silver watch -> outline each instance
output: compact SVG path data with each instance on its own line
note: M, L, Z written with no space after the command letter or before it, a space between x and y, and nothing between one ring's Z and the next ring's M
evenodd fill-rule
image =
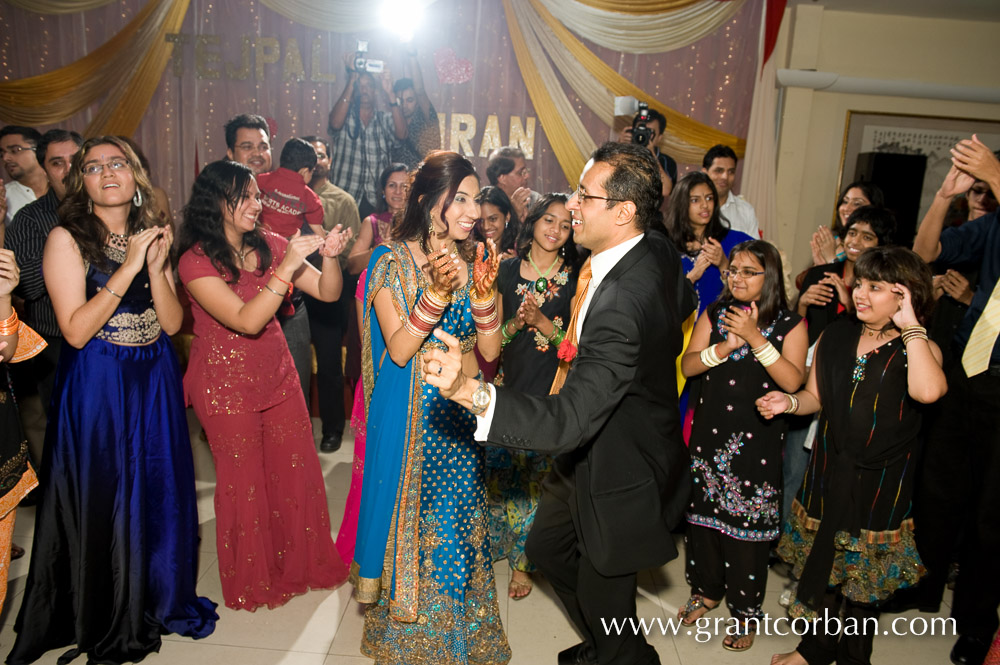
M479 385L472 395L472 405L471 412L475 415L481 415L486 411L490 404L492 398L492 394L489 389L485 380L480 376L479 381Z

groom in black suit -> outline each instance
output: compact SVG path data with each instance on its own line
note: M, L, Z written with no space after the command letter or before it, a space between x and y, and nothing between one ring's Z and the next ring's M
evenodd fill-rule
M681 518L689 493L688 454L682 442L674 361L683 346L678 298L686 286L677 253L661 234L649 231L660 220L661 184L658 166L645 147L609 142L595 151L580 177L579 186L567 205L573 216L574 240L593 252L582 270L574 305L576 330L567 329L567 337L580 342L561 393L542 399L495 387L461 373L461 354L453 337L436 332L449 346L449 352L431 351L424 358L425 380L478 416L477 440L508 448L539 451L555 455L553 472L547 478L526 547L527 556L548 578L585 641L560 653L558 663L659 663L658 655L642 634L606 632L604 623L636 616L637 571L661 565L678 555L669 531Z

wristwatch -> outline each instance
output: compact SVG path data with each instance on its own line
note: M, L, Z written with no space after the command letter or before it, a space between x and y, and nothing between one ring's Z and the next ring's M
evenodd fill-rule
M480 375L479 380L479 384L472 396L472 405L471 412L475 415L482 415L488 408L491 402L492 395L484 378Z

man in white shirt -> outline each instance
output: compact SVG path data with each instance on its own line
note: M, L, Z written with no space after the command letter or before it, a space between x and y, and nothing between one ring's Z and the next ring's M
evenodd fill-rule
M584 641L558 653L559 664L653 664L661 661L640 632L603 630L601 621L636 619L636 573L660 565L678 555L669 530L681 519L689 491L689 457L681 439L674 362L682 344L677 298L683 278L678 254L661 234L646 231L660 219L661 170L649 150L636 144L607 143L594 151L567 206L573 215L574 239L593 253L581 269L573 316L559 354L571 363L560 392L546 397L527 396L461 374L461 354L455 338L439 330L434 333L448 345L450 352L430 351L424 357L424 380L477 415L476 440L513 449L542 451L555 456L552 473L547 477L525 552L551 583Z
M47 176L37 159L35 150L41 137L40 133L32 128L12 125L8 125L0 129L0 158L3 162L7 175L11 180L4 185L6 206L4 221L8 224L20 208L42 196L48 191L49 185Z
M759 224L753 206L739 195L731 191L735 181L737 162L737 156L731 147L719 144L712 147L704 156L702 171L708 174L715 185L719 196L720 213L729 222L730 228L743 232L754 238L760 238Z

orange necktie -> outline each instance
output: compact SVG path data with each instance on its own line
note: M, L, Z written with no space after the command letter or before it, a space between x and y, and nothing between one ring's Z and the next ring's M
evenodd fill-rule
M573 346L577 346L578 341L577 336L578 319L589 288L592 277L591 260L589 256L581 268L578 278L576 292L572 300L571 307L572 314L569 324L565 332L566 334L564 341L569 341ZM560 360L550 391L552 395L559 393L565 381L572 361Z

